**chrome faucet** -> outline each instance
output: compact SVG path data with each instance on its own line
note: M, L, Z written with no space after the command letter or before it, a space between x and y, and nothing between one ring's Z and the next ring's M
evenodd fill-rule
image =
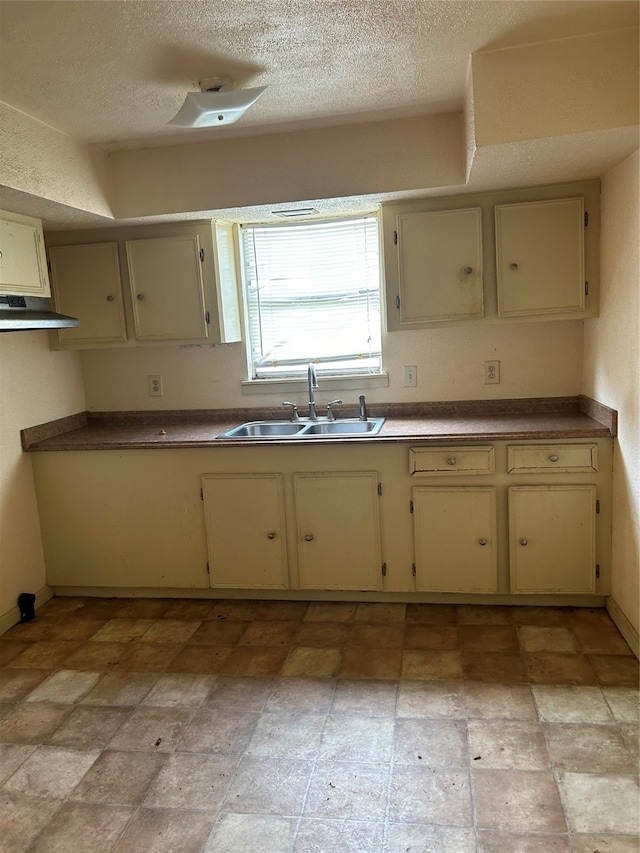
M308 376L309 408L309 420L317 420L316 407L314 393L314 389L319 389L315 368L313 364L309 362L308 367Z
M367 412L366 408L365 395L359 395L359 421L367 421Z

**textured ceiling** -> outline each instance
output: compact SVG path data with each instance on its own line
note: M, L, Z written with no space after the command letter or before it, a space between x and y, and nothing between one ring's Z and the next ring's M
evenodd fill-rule
M472 54L480 50L505 48L638 25L639 0L253 0L0 0L0 101L14 109L12 115L37 128L39 122L74 139L89 152L97 148L112 152L168 147L185 152L190 144L292 131L462 111ZM535 140L505 157L501 148L478 152L466 184L317 200L322 216L373 209L379 202L427 194L455 193L600 176L637 145L637 128L624 128L603 134L572 134L561 140ZM188 131L168 125L189 91L197 91L200 79L214 76L232 77L238 87L267 86L267 91L235 125ZM110 223L104 217L65 203L67 198L11 188L0 175L1 206L42 219L49 228L91 227ZM223 216L234 221L269 219L269 205L144 217L146 221ZM18 129L8 123L0 128L0 136L21 138ZM37 158L25 157L22 168L38 172Z
M600 2L500 0L209 0L117 0L0 2L0 100L74 138L108 149L141 148L290 129L461 110L471 53L480 50L633 25L638 19L638 2ZM198 80L211 76L231 76L239 87L268 85L266 93L237 124L223 128L184 131L167 125L182 103L186 92L198 90Z

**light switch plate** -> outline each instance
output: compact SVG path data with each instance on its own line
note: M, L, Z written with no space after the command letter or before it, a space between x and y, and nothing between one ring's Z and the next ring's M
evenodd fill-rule
M414 365L409 365L404 367L404 387L417 387L417 367Z

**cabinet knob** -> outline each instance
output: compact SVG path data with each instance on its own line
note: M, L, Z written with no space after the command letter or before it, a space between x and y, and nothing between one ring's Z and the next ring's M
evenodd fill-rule
M138 294L137 296L137 300L142 301L144 301L145 297L144 294Z
M485 546L487 544L487 540L485 539L481 539L480 538L479 543L481 546Z
M112 302L113 302L115 298L114 295L110 294L106 297L106 301L111 303Z
M523 546L525 546L528 544L528 540L525 538L524 538L520 540L520 544Z
M272 540L276 538L276 533L274 532L270 532L267 534L267 538L270 540Z
M514 262L515 263L511 263L509 267L512 270L518 270L518 264Z
M465 274L469 275L473 273L473 268L469 266L468 266L463 269Z
M557 462L559 458L558 455L553 454L555 455L549 455L549 460L552 462Z
M309 542L313 541L314 538L312 534L306 534L304 537L305 541Z
M447 464L451 466L455 465L456 463L456 459L453 457L449 457L451 458L447 458Z

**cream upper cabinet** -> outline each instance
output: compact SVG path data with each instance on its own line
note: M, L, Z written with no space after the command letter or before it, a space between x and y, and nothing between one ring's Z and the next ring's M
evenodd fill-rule
M283 589L288 587L288 575L283 478L282 474L207 474L202 477L210 578L211 587L271 589Z
M498 590L496 489L490 486L467 487L419 486L413 489L416 584L416 591L494 593Z
M600 260L600 188L598 180L561 185L489 192L463 196L384 203L381 210L381 232L387 332L452 326L469 323L499 324L576 319L598 316Z
M483 317L483 285L481 208L427 212L401 213L396 216L394 235L397 265L398 296L387 309L389 329L413 327L432 322L478 318Z
M299 584L301 589L378 590L382 588L382 567L378 483L378 473L370 471L298 473L293 475L296 515L296 532L298 548Z
M199 243L197 235L188 235L126 241L126 250L136 336L138 340L165 340L169 339L202 340L207 338L207 317L205 305Z
M48 235L49 252L53 273L54 300L59 307L65 306L81 321L74 335L58 332L55 339L60 348L97 348L109 346L139 346L175 343L213 343L241 341L242 331L233 225L204 221L121 228L72 234L67 233Z
M0 210L0 294L47 297L51 294L45 254L42 227L40 220Z
M495 209L498 316L504 317L585 312L586 288L584 266L584 203L582 198L565 199L516 204L498 205Z
M78 318L80 324L74 328L62 329L58 331L59 340L65 343L81 344L94 342L115 343L127 340L117 242L52 247L49 251L55 304L58 311Z
M596 588L596 486L592 484L578 485L544 485L516 486L509 488L509 540L511 587L512 593L593 593Z

